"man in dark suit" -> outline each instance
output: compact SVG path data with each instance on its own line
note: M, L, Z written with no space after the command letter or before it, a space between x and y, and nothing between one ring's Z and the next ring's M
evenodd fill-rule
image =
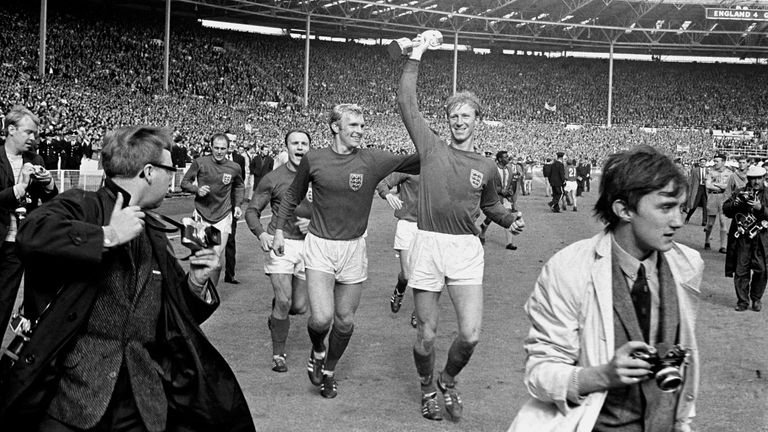
M552 164L550 170L549 182L552 189L552 199L549 204L552 211L556 213L560 213L560 208L559 204L563 193L563 188L565 181L565 167L563 163L564 152L556 152L557 158Z
M7 430L42 431L255 431L249 409L233 372L199 327L215 310L220 302L211 276L220 264L213 247L200 249L190 257L188 274L179 264L163 228L148 211L161 206L175 169L171 164L171 137L160 128L128 127L108 133L102 152L106 184L95 193L72 188L31 214L18 233L19 252L28 274L26 285L34 299L24 307L32 319L40 318L30 341L20 352L21 359L0 372L0 422Z
M495 189L504 208L514 211L516 211L516 186L519 179L514 175L518 173L518 169L515 163L510 161L509 156L507 151L502 150L497 153L495 158L498 174L492 181ZM481 232L477 235L481 243L485 244L487 229L493 221L487 216L480 226ZM505 229L506 243L505 248L509 250L516 250L517 248L513 241L513 233Z
M0 151L0 239L3 243L0 247L0 347L17 296L23 273L21 262L16 253L16 236L19 222L42 202L48 201L58 193L49 171L36 168L45 165L42 157L30 151L38 130L39 120L37 116L22 106L14 106L5 118L6 132L4 151Z
M227 240L225 248L225 283L238 284L240 283L235 277L236 255L236 247L235 238L238 219L234 217L234 212L233 215L231 233ZM241 167L241 171L245 176L245 158L236 151L236 143L230 142L228 158Z
M581 157L579 163L576 169L577 171L577 186L576 197L581 197L586 188L586 185L589 180L591 168L586 157Z
M260 148L260 153L250 161L250 173L253 177L253 190L255 191L261 178L272 170L274 165L274 160L269 154L269 147L263 144Z
M701 225L706 226L707 217L708 213L707 208L706 177L706 158L701 157L698 163L694 163L690 171L688 179L688 190L689 192L687 205L688 211L685 221L687 223L695 212L698 207L702 207L702 220Z

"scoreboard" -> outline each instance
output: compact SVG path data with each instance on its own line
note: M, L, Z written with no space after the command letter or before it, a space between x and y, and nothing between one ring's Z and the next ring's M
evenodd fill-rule
M751 21L768 21L768 10L764 9L742 9L720 8L706 8L706 18L712 20L728 20Z

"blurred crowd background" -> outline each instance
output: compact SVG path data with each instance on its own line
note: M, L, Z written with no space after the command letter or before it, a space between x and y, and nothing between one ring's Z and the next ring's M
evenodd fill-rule
M286 129L301 127L310 131L317 146L328 142L327 116L329 108L338 103L359 103L366 112L366 145L406 153L414 150L398 115L395 98L402 60L391 60L382 46L312 40L308 107L303 108L304 41L287 37L209 29L192 19L172 18L169 92L163 92L163 13L154 14L91 10L87 12L48 11L47 72L44 81L38 74L39 11L20 4L0 9L0 107L4 113L14 104L23 104L41 117L39 152L45 157L47 169L79 169L85 159L97 160L103 134L117 126L139 124L164 126L172 130L179 150L175 159L181 165L202 153L212 132L232 133L242 147L267 145L279 152ZM480 150L490 154L505 148L513 156L540 162L560 149L569 155L599 161L607 154L640 144L649 144L686 161L714 154L716 145L736 153L765 154L768 124L768 77L762 65L746 65L615 61L614 65L612 127L606 129L608 62L604 60L459 52L457 89L477 92L486 106L486 123L480 134ZM422 66L419 85L421 109L437 131L448 137L441 104L452 91L452 51L430 52ZM753 132L748 139L715 140L712 130Z

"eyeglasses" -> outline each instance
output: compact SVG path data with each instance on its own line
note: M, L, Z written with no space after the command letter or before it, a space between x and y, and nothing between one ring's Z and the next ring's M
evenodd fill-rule
M177 168L170 166L162 164L151 162L149 164L155 167L163 169L167 171L175 173L177 170Z

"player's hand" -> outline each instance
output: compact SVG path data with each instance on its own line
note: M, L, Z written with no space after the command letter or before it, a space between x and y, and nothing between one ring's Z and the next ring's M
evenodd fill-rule
M420 60L424 52L428 49L429 45L429 41L424 39L420 33L419 35L412 40L414 44L409 58L416 60Z
M400 210L402 208L403 202L397 195L389 193L391 194L387 194L385 198L392 209L396 210Z
M203 197L207 195L210 191L210 187L209 185L205 185L198 188L197 195L201 197Z
M273 244L273 236L267 233L268 232L263 232L259 237L259 242L260 240L261 247L264 252L268 252L272 250Z
M748 203L753 209L757 211L761 211L762 209L762 205L761 200L756 198L756 199L748 201Z
M285 243L282 229L277 229L273 237L272 246L272 250L276 256L284 256L284 247Z
M144 228L144 219L145 215L138 206L128 206L123 209L123 195L118 192L114 207L107 226L107 230L112 230L116 237L113 246L124 244L135 238L141 233Z
M242 215L242 211L241 207L239 207L235 206L233 211L233 215L235 219L239 219Z
M200 286L204 286L212 272L220 268L220 263L219 256L213 248L200 249L189 258L190 265L189 276L191 282Z
M637 351L648 350L649 346L643 342L639 341L630 341L618 348L613 357L609 363L600 367L601 371L601 375L604 380L603 384L608 388L616 388L636 384L650 377L650 371L651 365L645 361L631 357L631 354Z
M311 220L307 218L297 217L296 225L302 234L307 234L310 221Z

